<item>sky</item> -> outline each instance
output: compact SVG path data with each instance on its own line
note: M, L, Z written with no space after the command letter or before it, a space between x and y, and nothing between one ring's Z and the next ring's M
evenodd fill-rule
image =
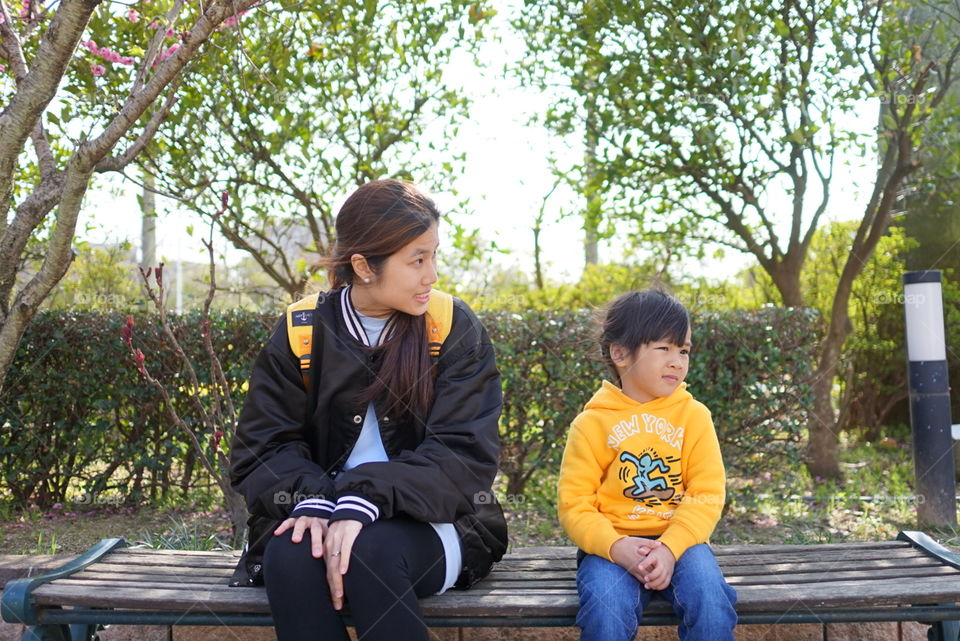
M561 140L536 125L528 125L531 115L547 108L547 98L539 91L523 88L515 77L503 76L501 66L524 55L522 38L510 31L508 21L513 5L503 2L491 26L500 39L486 41L479 57L489 62L487 69L476 68L466 57L454 61L448 73L460 82L472 101L469 119L460 126L458 137L450 147L467 151L465 171L454 179L459 198L469 198L471 215L456 211L457 196L443 193L432 194L442 210L463 226L480 229L482 237L509 252L494 254L494 260L501 268L534 274L532 222L554 182L547 160L551 156L576 162L584 153L576 140ZM136 198L139 188L116 177L100 181L89 193L78 228L81 238L98 243L129 239L136 248L140 245L140 216ZM582 233L576 218L558 219L557 212L576 203L576 196L561 188L548 200L548 223L540 237L547 278L568 282L576 280L583 268ZM827 220L845 220L862 216L872 173L867 160L848 156L838 162L830 206L826 214ZM188 226L204 227L197 217L167 202L170 212L160 217L157 227L158 256L168 262L205 260L199 233L192 238L185 231ZM686 265L685 273L694 276L728 277L752 262L749 257L728 252L724 260L711 258L699 264ZM878 104L867 104L858 116L845 125L871 127L875 123ZM601 248L601 256L619 256L616 239ZM235 250L227 253L227 262L239 260L243 253ZM772 206L789 212L787 199ZM228 243L221 239L217 246L224 249Z

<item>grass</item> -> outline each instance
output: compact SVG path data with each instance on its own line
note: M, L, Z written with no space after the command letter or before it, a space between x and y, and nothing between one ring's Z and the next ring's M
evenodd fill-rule
M916 506L913 500L913 466L909 444L886 439L878 443L845 444L840 457L844 480L815 484L801 464L783 465L753 478L728 478L728 506L711 540L717 544L744 543L811 543L893 539L901 529L916 529ZM148 547L204 550L229 548L230 535L229 520L210 495L186 504L139 508L100 504L84 511L62 507L43 513L35 509L19 512L0 506L0 553L13 554L80 553L105 536L119 536ZM541 472L531 480L522 496L504 498L503 503L508 522L511 547L571 544L557 522L554 500L556 473ZM947 546L960 547L960 528L930 532Z
M44 554L81 553L103 538L121 536L131 542L154 548L199 549L222 549L230 539L230 524L226 514L219 510L193 504L156 508L144 507L98 506L82 511L73 511L63 508L47 511L29 510L10 514L0 524L0 554Z
M916 505L913 494L913 467L909 444L885 439L881 442L845 446L841 452L842 481L815 483L802 465L784 466L751 479L731 478L728 491L728 507L712 539L715 543L815 543L893 539L901 529L916 529Z

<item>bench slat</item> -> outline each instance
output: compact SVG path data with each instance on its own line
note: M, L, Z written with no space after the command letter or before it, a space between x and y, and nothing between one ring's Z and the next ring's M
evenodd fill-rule
M836 543L827 544L736 544L715 546L714 550L717 556L758 553L784 554L796 552L806 552L813 548L822 552L841 550L858 550L869 549L888 550L900 548L907 549L911 547L906 541L892 541ZM512 548L509 553L509 558L518 560L529 559L561 559L575 557L577 548L573 546L531 546L520 548Z
M738 585L738 610L761 611L776 611L788 608L853 607L883 604L927 604L956 601L960 596L960 572L947 575L882 579L867 581L845 580L798 584ZM108 602L118 608L134 609L175 610L186 608L191 611L267 612L266 595L263 589L241 588L189 584L172 587L102 585L91 591L90 582L77 579L64 579L38 588L34 593L37 603L44 604L98 606ZM569 582L566 588L538 588L533 595L527 583L512 588L488 587L481 583L468 592L451 592L429 599L439 616L441 610L459 615L511 615L527 596L554 597L561 603L571 599L575 610L577 589ZM491 610L490 599L496 599L500 605ZM551 610L551 614L568 614L572 612Z
M923 552L910 547L908 543L892 542L892 545L867 547L853 547L849 549L837 546L823 546L830 549L822 550L817 545L810 549L785 553L778 553L754 546L740 546L744 551L732 554L724 548L714 548L719 564L725 569L743 565L751 565L775 561L777 564L839 561L928 558ZM228 568L232 571L239 557L232 552L196 552L182 551L122 549L111 554L107 562L113 565L128 565L136 567L163 567ZM497 566L497 570L542 569L557 569L557 562L571 569L575 567L576 549L567 547L561 555L554 551L542 558L532 556L523 549L511 553ZM797 546L784 546L795 549Z
M128 582L145 584L150 583L201 583L211 585L226 584L230 577L229 573L215 575L190 571L161 573L127 572L106 571L100 568L75 574L72 578L76 580L105 580L119 583ZM862 566L852 569L835 569L829 572L829 577L868 580L896 577L948 575L957 571L935 563L920 564L881 569L866 569ZM492 573L483 584L507 585L523 583L566 582L571 583L575 581L575 571L570 570L529 573ZM741 573L725 576L731 585L775 583L801 583L823 581L822 575L814 572L802 572L775 574L758 572L754 574Z
M732 555L726 554L717 554L718 563L725 569L745 565L754 565L760 563L774 562L779 564L792 563L808 563L812 561L839 561L850 562L891 559L927 559L932 558L917 549L902 547L908 544L900 544L896 548L878 549L826 550L812 549L802 553L771 554L755 552ZM540 559L533 558L515 559L512 554L497 565L495 570L531 570L544 569L562 567L575 568L576 551L570 557L562 558Z

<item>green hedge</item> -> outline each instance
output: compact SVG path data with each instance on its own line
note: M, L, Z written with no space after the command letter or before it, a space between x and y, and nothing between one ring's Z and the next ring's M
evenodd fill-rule
M808 310L769 309L708 313L694 316L691 367L687 379L691 393L711 409L729 472L738 475L751 475L770 467L782 466L785 459L800 460L811 391L807 382L814 369L818 327L816 316ZM527 480L541 468L558 468L569 424L605 378L611 378L600 357L593 316L590 312L564 311L487 314L483 317L498 352L498 363L504 378L505 399L501 423L502 454L501 469L506 479L506 494L516 496L523 494Z
M170 425L155 391L143 382L128 359L120 337L121 315L51 311L38 314L26 333L0 399L0 465L3 493L17 506L47 506L82 496L87 500L157 501L204 479L183 435ZM803 382L812 371L817 324L808 312L774 309L701 315L694 319L694 348L689 382L692 393L712 409L728 467L734 474L750 474L765 466L781 466L784 457L798 457L810 392ZM598 355L590 313L560 310L519 314L486 312L480 315L496 346L505 389L505 404L501 422L502 466L508 493L520 495L533 472L558 466L569 424L606 374ZM275 319L243 312L218 312L212 323L213 336L239 407L252 363ZM172 386L182 372L173 354L162 346L156 317L137 318L135 345L143 349L150 372ZM182 328L178 333L202 380L208 375L200 337L198 313L175 320ZM182 390L173 396L180 410L190 401Z
M0 398L0 465L3 491L20 507L34 503L43 508L66 500L94 502L137 502L162 499L177 487L186 489L196 480L199 467L183 433L170 424L157 391L145 383L129 360L119 332L126 316L92 312L46 311L37 315L25 334ZM218 312L210 324L213 338L238 397L256 353L266 338L273 321L242 312ZM157 317L136 318L135 343L146 355L146 364L153 375L173 387L183 372L173 352L162 345ZM199 312L176 319L178 337L196 367L202 382L209 379L201 342ZM179 411L185 409L189 400L185 393L172 394Z

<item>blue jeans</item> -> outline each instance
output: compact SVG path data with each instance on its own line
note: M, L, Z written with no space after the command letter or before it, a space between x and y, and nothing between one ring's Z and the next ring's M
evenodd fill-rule
M679 638L683 641L732 641L737 618L733 606L736 601L736 592L725 581L710 547L704 543L690 547L677 562L669 587L659 592L672 606L680 621ZM577 578L580 606L576 621L581 630L581 641L629 641L635 638L644 611L655 591L644 588L640 582L619 565L595 555L585 555L578 569Z

